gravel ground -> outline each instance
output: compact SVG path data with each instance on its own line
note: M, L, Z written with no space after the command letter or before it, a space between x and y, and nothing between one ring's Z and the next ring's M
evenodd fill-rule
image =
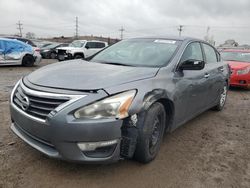
M31 148L15 136L10 130L10 122L8 98L12 87L19 78L40 67L50 63L55 63L51 60L43 60L40 65L32 68L18 67L0 67L0 178L0 187L33 187L86 187L90 188L105 187L113 187L117 188L130 187L163 187L161 188L174 187L196 188L205 187L229 187L236 188L241 187L250 188L250 91L235 89L230 89L228 100L224 110L221 112L207 111L193 120L179 128L171 134L166 135L162 144L160 152L157 158L149 164L143 165L134 161L125 160L111 165L89 165L73 164L57 160L50 159Z

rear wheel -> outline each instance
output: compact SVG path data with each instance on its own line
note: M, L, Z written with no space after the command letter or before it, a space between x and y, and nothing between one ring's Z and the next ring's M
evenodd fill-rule
M30 67L34 65L35 60L33 56L29 55L25 55L23 58L22 63L22 65L26 67Z
M56 53L52 52L50 56L51 59L56 59L57 56Z
M221 91L218 104L213 108L213 110L220 111L223 109L226 102L227 97L228 87L226 83L223 87L222 91Z
M143 163L147 163L153 160L156 156L160 148L160 146L165 131L166 117L166 113L164 107L161 103L157 102L156 102L147 110L143 125L144 126L139 128L139 132L136 149L134 156L135 160L136 160Z

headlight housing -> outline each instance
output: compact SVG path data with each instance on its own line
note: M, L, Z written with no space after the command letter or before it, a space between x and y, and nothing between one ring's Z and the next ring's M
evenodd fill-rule
M239 70L237 72L238 75L248 74L250 71L250 67L247 67L247 68Z
M79 118L86 119L110 119L114 118L121 119L125 118L129 115L128 111L136 94L136 90L130 90L132 91L128 91L109 97L104 99L100 101L98 101L94 103L79 109L75 111L74 116L76 119L81 119Z

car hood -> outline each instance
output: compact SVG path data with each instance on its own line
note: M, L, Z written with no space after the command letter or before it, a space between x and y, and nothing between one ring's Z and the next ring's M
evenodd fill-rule
M243 69L248 67L249 65L250 67L250 63L246 62L234 61L227 61L227 62L231 68L231 69L235 69L233 70L238 69Z
M63 50L73 50L80 49L82 48L70 47L60 47L56 49Z
M135 67L114 65L98 63L93 62L89 62L82 60L73 60L71 61L65 61L60 63L56 63L44 67L35 71L27 76L28 81L35 85L47 87L64 89L77 90L93 90L104 89L109 87L118 85L139 80L154 77L157 73L159 68L139 67Z

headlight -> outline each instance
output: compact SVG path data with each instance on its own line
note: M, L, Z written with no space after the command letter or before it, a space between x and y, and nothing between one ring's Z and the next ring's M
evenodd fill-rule
M50 50L46 49L48 50L43 50L43 52L48 52Z
M94 103L90 105L84 107L78 110L74 113L75 118L80 119L78 118L91 119L102 119L115 118L122 119L128 116L128 111L131 104L136 93L135 89L130 91L124 92L104 99L100 101Z
M247 68L240 70L237 71L238 76L239 75L248 74L250 71L250 67L247 67Z

